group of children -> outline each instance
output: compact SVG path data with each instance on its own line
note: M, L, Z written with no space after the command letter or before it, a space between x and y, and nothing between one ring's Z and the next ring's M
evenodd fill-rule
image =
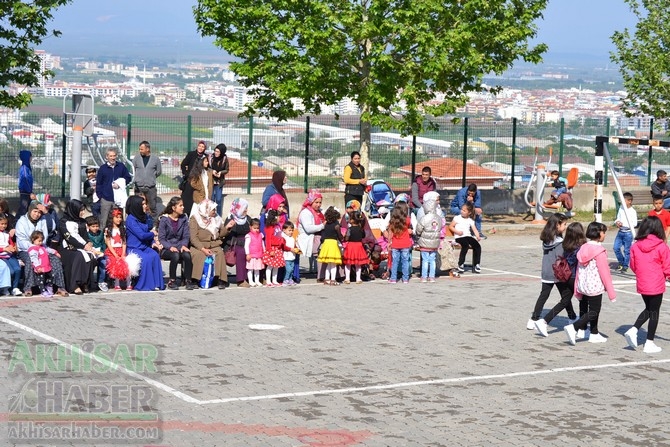
M606 291L611 302L616 302L616 292L614 288L606 251L602 245L608 226L597 222L590 223L585 232L581 224L576 222L567 225L567 216L557 213L549 218L540 236L543 243L542 276L542 289L526 327L548 337L548 325L561 310L567 310L569 322L563 329L570 344L574 345L578 339L587 339L592 343L603 343L608 340L599 331L598 322L602 304L602 294ZM645 307L632 326L624 335L629 346L634 349L638 346L638 331L645 323L649 322L643 349L645 353L656 353L662 350L654 341L662 299L670 273L670 249L666 242L670 228L670 212L663 208L663 196L653 195L653 208L642 221L633 239L633 231L638 225L638 215L633 206L633 196L629 193L623 193L624 203L618 211L615 224L618 229L613 248L618 262L616 272L625 273L630 269L635 273L637 292L641 294ZM561 301L540 319L540 315L554 285L559 289ZM561 261L565 259L571 270L570 279L558 280L557 266ZM579 300L579 316L575 312L571 303L573 295Z

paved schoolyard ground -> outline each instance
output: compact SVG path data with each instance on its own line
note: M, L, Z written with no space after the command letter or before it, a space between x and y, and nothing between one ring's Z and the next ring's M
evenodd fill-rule
M298 287L143 293L108 293L49 300L21 299L0 301L0 334L3 352L3 395L17 395L34 378L82 384L144 385L153 392L149 410L159 413L163 438L138 445L183 446L461 446L664 445L670 438L666 390L670 383L668 316L663 311L656 341L665 351L653 356L629 349L623 335L642 308L632 275L615 275L618 303L604 302L600 325L608 343L568 345L564 335L565 313L553 320L548 339L524 328L540 288L539 275L541 252L537 230L518 233L492 235L483 244L482 275L466 274L459 281L441 277L436 284L388 284L379 280L361 285L323 286L308 278ZM157 348L156 371L77 371L34 373L8 368L20 342L34 348L38 345L153 345ZM279 325L277 330L254 330L253 324ZM15 441L1 428L2 446ZM606 245L610 251L614 233L609 232ZM554 291L546 307L559 301Z

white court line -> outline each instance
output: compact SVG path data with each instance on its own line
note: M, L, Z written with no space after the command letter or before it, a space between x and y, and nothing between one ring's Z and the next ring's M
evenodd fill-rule
M267 395L262 395L228 398L198 401L200 405L219 404L235 402L269 400L285 398L354 393L414 387L421 386L436 385L500 379L520 377L567 372L611 368L619 368L669 363L670 359L662 360L656 360L607 364L583 366L567 367L540 370L476 376L408 382L337 389L329 389Z
M81 355L131 377L141 380L158 389L164 391L185 402L200 405L222 404L236 402L267 400L312 396L356 393L370 391L379 391L403 388L490 380L587 370L611 368L626 368L630 367L669 363L670 359L666 359L593 365L555 368L533 371L525 371L508 373L429 380L365 386L336 389L327 389L310 391L290 392L274 394L236 397L206 400L199 400L160 382L139 374L111 361L82 350L74 346L24 325L0 316L0 321L29 333L40 339L62 346L74 353Z
M88 358L109 368L113 371L118 371L131 377L141 380L186 402L193 403L198 403L201 401L164 384L137 373L109 360L88 352L84 351L77 347L67 343L43 333L17 322L0 316L0 321L15 327L29 333L38 338L63 347L67 349L71 352Z

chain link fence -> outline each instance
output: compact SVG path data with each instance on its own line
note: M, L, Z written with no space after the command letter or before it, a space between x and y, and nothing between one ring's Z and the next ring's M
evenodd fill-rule
M83 142L82 165L97 166L103 163L106 148L117 147L128 162L137 154L139 143L145 140L151 143L152 153L161 157L163 171L158 187L161 194L177 192L181 159L203 139L211 151L219 142L226 145L231 168L226 180L227 195L260 191L269 183L273 171L284 170L288 173L290 189L342 190L342 171L350 159L351 152L359 149L360 122L358 116L314 116L285 122L240 118L233 112L192 111L186 112L166 109L151 109L131 114L98 113L94 134ZM424 165L430 165L440 188L454 189L473 180L485 188L517 189L525 187L535 166L541 164L548 170L556 169L565 174L574 165L580 169L580 183L592 183L596 135L633 135L641 138L654 137L663 139L666 134L654 135L652 122L647 130L616 129L605 117L570 122L523 124L513 120L493 120L489 118L438 119L439 129L408 137L372 128L368 178L386 180L397 191L409 190L412 179ZM63 196L69 192L71 133L68 128L63 135L65 117L59 114L15 113L3 118L0 139L0 197L18 197L18 153L24 148L32 151L35 192ZM625 185L648 185L657 169L670 170L670 155L661 148L634 147L609 145L615 170L625 178Z

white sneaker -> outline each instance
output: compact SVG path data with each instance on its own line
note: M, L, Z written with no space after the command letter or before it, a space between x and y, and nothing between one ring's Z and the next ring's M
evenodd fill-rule
M102 282L98 283L99 290L103 292L107 292L109 289L109 288L106 282Z
M607 342L607 338L598 333L599 334L591 334L588 341L591 343L603 343Z
M634 349L638 346L637 340L638 330L635 326L634 326L624 333L624 335L629 346L630 347Z
M23 293L20 289L16 288L14 288L11 292L12 295L15 296L22 296L23 294Z
M564 331L566 334L568 338L568 340L571 345L575 345L576 343L576 331L573 325L569 324L564 327Z
M545 337L548 337L547 326L547 324L544 319L541 319L534 322L534 324L535 328L539 334Z
M588 339L590 335L590 331L588 329L586 330L581 330L581 329L576 332L576 340Z
M527 329L530 330L535 330L535 321L531 319L529 319L527 323Z
M657 353L662 351L662 348L655 345L654 341L650 340L647 340L644 345L643 353Z

